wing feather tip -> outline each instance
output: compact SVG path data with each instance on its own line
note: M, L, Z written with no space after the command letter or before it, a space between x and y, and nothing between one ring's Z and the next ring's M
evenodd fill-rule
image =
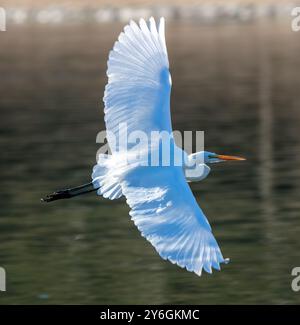
M132 215L132 210L128 213L131 217L131 219L140 232L141 236L145 238L146 240L150 242L153 247L158 254L163 260L168 261L175 265L179 266L180 268L185 269L189 272L195 273L197 276L201 277L203 269L206 273L211 274L213 274L213 269L217 271L221 271L221 267L220 264L227 264L231 261L230 260L229 258L220 258L214 261L209 260L205 263L201 263L200 267L195 268L194 266L190 266L190 264L186 264L163 253L162 251L157 248L151 237L152 236L147 235L138 224L135 219Z

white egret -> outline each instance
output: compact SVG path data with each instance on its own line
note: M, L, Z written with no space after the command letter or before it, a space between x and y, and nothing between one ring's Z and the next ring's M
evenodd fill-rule
M146 166L133 159L130 164L124 155L135 156L135 147L122 147L121 139L124 135L118 128L122 123L126 123L128 132L140 131L149 136L152 131L166 131L171 134L170 102L171 80L165 37L164 17L157 26L154 18L150 18L148 25L142 18L138 24L132 21L124 28L109 55L107 75L108 79L104 95L106 128L109 133L107 138L112 150L112 155L100 155L92 175L93 182L78 187L55 192L42 200L48 202L64 198L68 198L96 190L98 194L110 199L116 199L124 195L129 206L131 218L141 233L153 246L161 257L201 276L202 269L211 274L213 268L220 270L220 264L226 262L212 233L211 228L204 214L198 205L187 182L201 180L209 174L210 168L207 164L230 160L245 160L240 157L219 155L211 152L199 152L188 156L187 160L193 159L197 165L202 167L202 174L187 173L189 166L184 162L180 167L173 164L166 166ZM186 157L186 153L177 147L172 137L170 151L179 153ZM147 145L144 151L144 159L148 159L149 149ZM153 149L161 151L159 146Z

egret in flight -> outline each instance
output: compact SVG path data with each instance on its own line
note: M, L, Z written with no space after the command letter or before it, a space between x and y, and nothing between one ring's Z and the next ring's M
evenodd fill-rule
M154 166L146 166L133 159L129 162L123 157L134 156L136 146L123 146L121 139L124 136L118 127L126 122L128 132L140 131L149 136L154 131L165 131L172 135L170 108L171 79L165 37L165 25L162 17L157 25L153 17L148 22L142 19L136 24L133 20L124 28L109 55L107 74L108 80L103 98L105 106L104 112L108 143L112 153L99 155L92 174L92 182L73 188L57 191L41 200L45 202L72 197L97 190L97 194L112 200L125 196L130 209L131 218L143 236L150 242L161 257L200 276L203 268L207 273L212 273L212 268L220 270L220 264L229 262L223 256L215 239L208 221L197 203L187 182L202 180L210 173L209 165L218 162L234 160L244 160L244 158L224 155L203 151L188 155L171 140L170 151L180 153L187 159L180 165L171 164L167 166L158 165ZM194 175L186 161L192 160L203 169L201 175ZM142 151L147 160L149 154L148 141L145 150ZM161 150L159 145L154 150Z

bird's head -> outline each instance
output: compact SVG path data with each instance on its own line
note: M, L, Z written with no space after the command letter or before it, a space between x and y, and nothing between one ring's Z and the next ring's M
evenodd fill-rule
M246 160L245 158L236 156L222 155L210 152L204 151L203 153L204 155L202 159L203 159L205 164L215 163L229 161L242 161Z

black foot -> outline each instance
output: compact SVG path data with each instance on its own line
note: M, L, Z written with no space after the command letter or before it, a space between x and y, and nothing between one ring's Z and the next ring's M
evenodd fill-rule
M50 202L61 199L66 199L72 197L70 194L69 190L62 190L58 191L46 196L45 198L41 198L41 202Z

